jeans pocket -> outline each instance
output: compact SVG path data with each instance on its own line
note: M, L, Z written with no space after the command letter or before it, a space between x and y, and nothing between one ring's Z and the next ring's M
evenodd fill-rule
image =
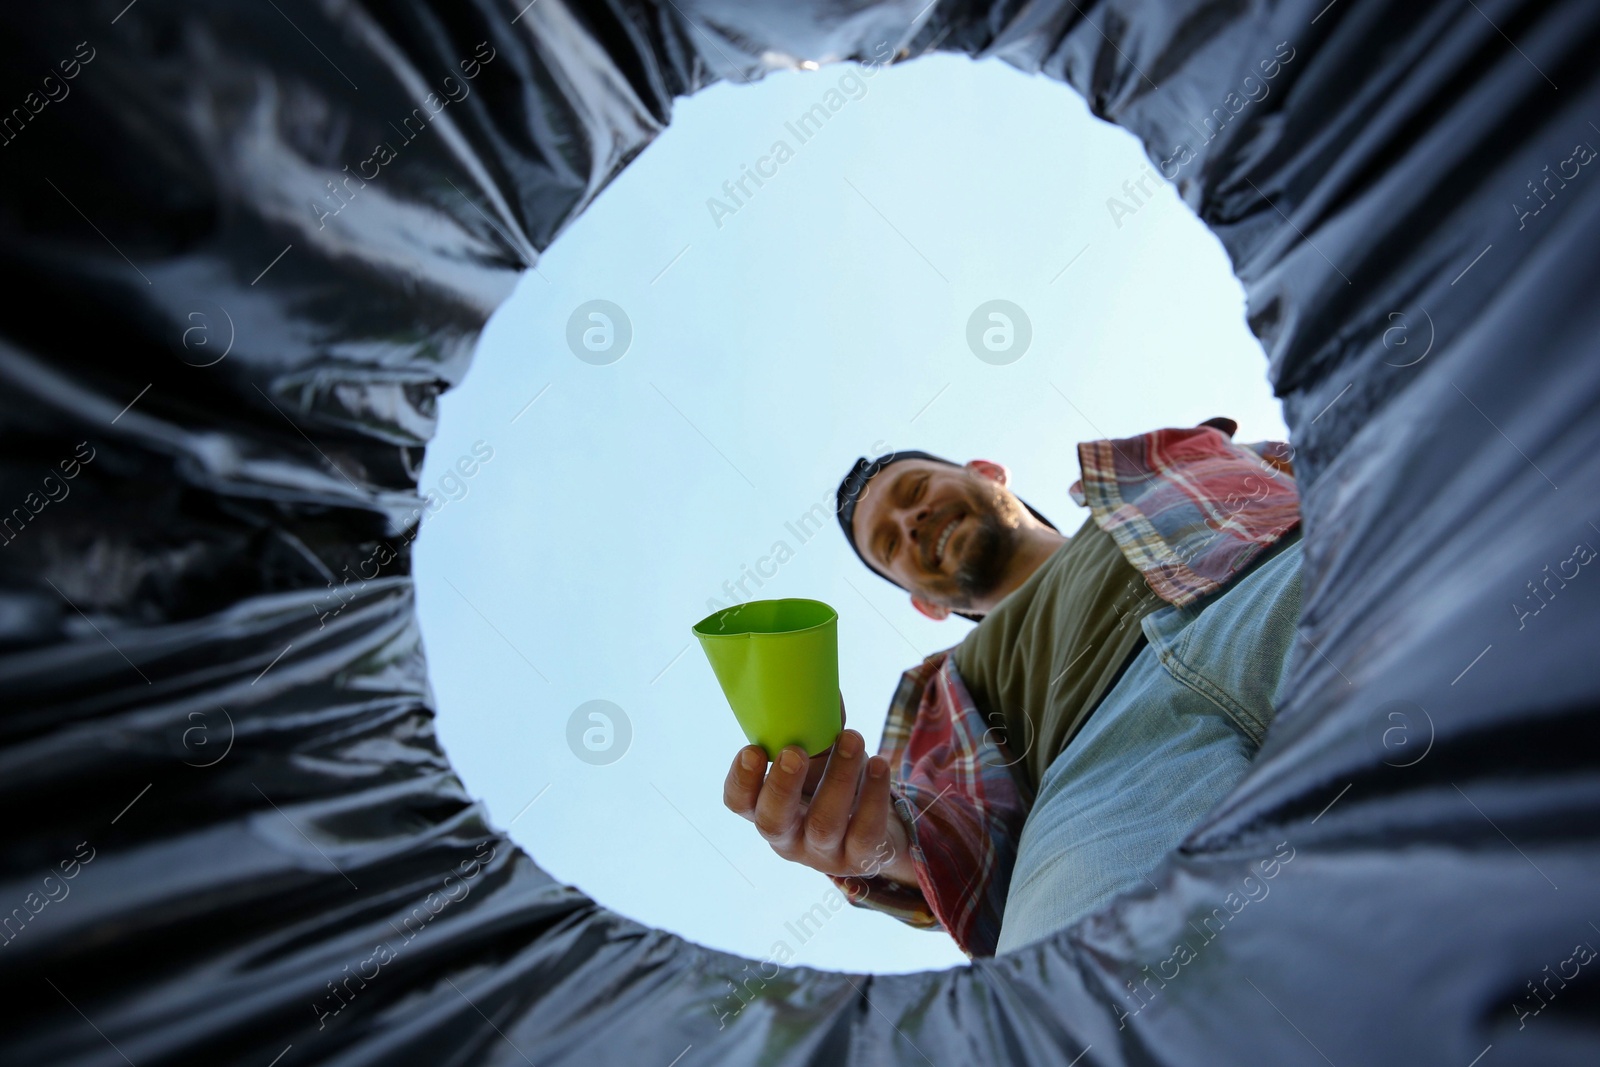
M1240 699L1235 690L1234 679L1217 679L1180 654L1179 649L1187 650L1188 644L1186 640L1176 645L1162 648L1159 653L1162 666L1173 679L1204 698L1212 705L1221 710L1230 722L1250 743L1252 749L1258 749L1270 720L1270 714L1264 717L1249 706L1252 701Z

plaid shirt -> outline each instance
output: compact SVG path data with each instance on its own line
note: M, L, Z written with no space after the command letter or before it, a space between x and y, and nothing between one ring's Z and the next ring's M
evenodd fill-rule
M1009 769L1013 763L1001 737L980 712L957 671L951 648L933 654L903 673L890 706L879 749L890 765L893 806L907 827L918 887L905 887L884 877L830 876L855 905L887 913L917 928L947 930L968 957L994 955L1021 829L1034 799ZM1161 429L1135 438L1087 442L1077 446L1083 478L1070 489L1164 601L1185 605L1224 586L1232 575L1299 523L1298 496L1286 443L1234 444L1228 432L1207 425L1191 429Z

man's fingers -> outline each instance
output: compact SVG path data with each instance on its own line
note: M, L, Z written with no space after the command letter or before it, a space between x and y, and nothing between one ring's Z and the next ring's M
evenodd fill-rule
M830 747L811 759L802 791L803 797L810 798L820 783L824 771L829 762L834 748ZM841 691L840 698L841 732L845 721L845 709Z
M844 844L844 852L850 867L850 874L872 878L892 861L892 850L888 845L888 819L899 817L893 813L890 801L888 763L882 756L873 756L867 763L866 776L856 813L850 822Z
M833 748L833 754L811 800L806 814L804 835L807 849L823 862L838 853L848 827L864 760L865 746L863 738L857 732L848 730L841 733Z
M821 780L834 752L834 745L815 756L810 758L802 787L802 796L808 798L814 793Z
M757 800L761 790L767 762L765 753L759 746L749 745L739 751L731 766L724 785L724 803L731 811L754 822Z
M798 745L784 748L768 774L757 801L754 821L759 833L784 855L795 832L800 814L800 795L807 765L807 755Z

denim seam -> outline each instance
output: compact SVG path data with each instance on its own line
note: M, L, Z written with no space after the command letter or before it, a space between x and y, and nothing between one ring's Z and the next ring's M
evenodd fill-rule
M1242 733L1258 748L1265 733L1265 724L1260 722L1224 690L1202 674L1184 662L1171 647L1162 647L1159 651L1160 660L1163 666L1173 678L1219 707Z

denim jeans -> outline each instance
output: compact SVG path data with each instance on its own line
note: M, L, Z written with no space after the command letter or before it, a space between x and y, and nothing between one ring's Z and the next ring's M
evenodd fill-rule
M1225 589L1189 606L1161 608L1141 620L1148 641L1078 734L1050 764L1023 829L996 951L1003 954L1056 932L1142 880L1231 789L1247 769L1275 712L1277 690L1295 646L1300 604L1301 545L1296 542L1255 563Z

